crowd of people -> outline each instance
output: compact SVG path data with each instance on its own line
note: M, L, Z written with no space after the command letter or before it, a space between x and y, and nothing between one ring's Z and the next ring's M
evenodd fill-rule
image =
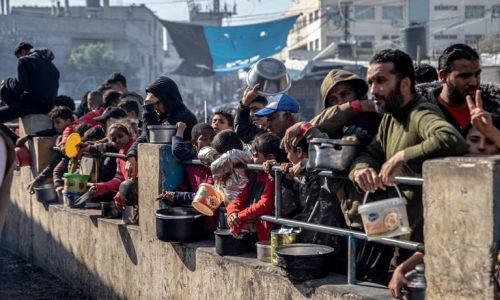
M246 87L236 115L220 110L212 114L210 123L200 123L185 104L177 85L170 77L162 76L148 86L144 100L139 94L128 91L125 77L118 73L113 74L97 89L86 94L76 109L72 98L57 95L43 83L44 97L38 92L36 84L22 84L23 80L33 81L58 78L57 69L53 70L47 50L31 49L24 43L16 48L21 73L28 64L40 64L35 68L51 73L50 77L31 74L30 68L18 79L9 79L0 89L4 107L0 109L0 122L31 113L48 113L55 128L36 135L60 135L57 145L63 147L70 133L77 132L83 137L80 151L97 153L112 152L123 154L121 158L101 157L99 177L90 187L91 199L86 204L113 201L120 210L126 205L118 192L121 182L138 176L138 144L149 142L148 125L168 124L177 126L172 141L172 153L180 161L200 158L205 165L186 165L184 179L176 189L160 191L157 199L170 206L190 206L201 183L214 184L224 189L225 177L232 174L213 166L221 159L228 159L237 170L237 163L245 162L263 165L263 172L237 171L247 179L237 193L226 199L222 223L217 214L207 220L205 230L212 231L224 223L236 238L247 234L256 240L269 240L273 224L260 220L260 216L274 213L275 183L270 167L280 165L284 175L282 185L283 203L281 212L284 217L325 225L362 231L363 227L358 208L366 193L370 193L369 202L393 196L396 176L421 177L423 161L437 157L471 155L492 155L500 153L500 97L496 94L498 86L480 84L481 66L477 51L464 44L452 44L440 56L437 70L429 65L414 66L412 59L403 51L390 49L377 52L369 63L366 80L344 70L332 70L326 75L319 90L324 109L310 121L301 120L299 102L287 93L267 97L259 95L259 85ZM424 260L424 254L363 241L357 249L357 279L387 285L395 298L402 298L401 287L408 283L404 275ZM348 179L336 179L320 176L308 168L308 150L312 138L348 139L359 141L361 150L348 170ZM411 234L405 238L417 242L423 242L423 209L421 188L399 184L399 188L406 199ZM58 191L63 189L62 175L71 167L71 161L61 152L55 152L51 163L27 186L30 191L51 177ZM346 272L346 246L343 238L311 231L303 231L301 241L329 245L336 249L334 260L339 272ZM26 109L33 101L44 102L35 111ZM17 139L17 145L23 145L31 136Z

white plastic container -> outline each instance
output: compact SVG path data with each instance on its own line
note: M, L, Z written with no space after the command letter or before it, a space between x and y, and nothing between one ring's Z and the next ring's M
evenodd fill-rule
M358 211L361 215L365 232L369 240L398 236L407 234L411 232L409 225L406 208L406 199L401 196L399 189L395 186L398 193L399 197L396 197L365 204L367 197L369 193L366 193L363 202L364 204L359 206Z

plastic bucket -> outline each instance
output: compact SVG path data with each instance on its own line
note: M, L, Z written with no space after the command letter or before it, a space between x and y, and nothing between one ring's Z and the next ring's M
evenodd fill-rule
M209 216L213 216L218 207L223 203L224 199L223 194L213 186L206 183L201 183L192 203L192 205L196 210L205 215Z
M271 244L270 240L265 240L267 241L260 241L256 243L257 253L257 259L263 262L270 263L271 261Z
M406 200L401 194L397 186L395 186L399 197L396 197L365 204L368 196L369 192L366 193L364 198L363 205L360 205L358 209L362 219L365 232L369 240L392 237L407 234L411 232L409 225L406 208Z
M87 183L89 179L89 175L80 174L76 173L66 173L63 175L64 185L63 193L64 197L64 203L67 205L72 206L72 202L84 194L87 190Z

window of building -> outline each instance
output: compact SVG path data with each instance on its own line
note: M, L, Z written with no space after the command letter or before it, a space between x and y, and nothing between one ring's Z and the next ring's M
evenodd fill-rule
M371 35L359 35L355 36L355 38L356 42L360 43L361 42L370 41L374 41L375 39L375 37Z
M436 5L435 7L434 5L434 10L437 11L456 11L458 8L458 6L454 5Z
M457 39L457 35L451 34L438 34L433 36L437 40L455 40Z
M500 5L494 5L492 8L492 18L500 18Z
M355 12L355 19L374 19L375 17L375 10L374 6L364 5L356 5L354 6Z
M402 20L403 18L403 7L401 6L383 6L383 19L388 20Z
M465 6L465 18L483 18L485 13L485 7L482 5L472 5L470 6Z
M389 36L387 35L383 35L382 38L382 40L389 40Z
M313 46L314 48L314 43L315 42L311 41L309 43L309 49L307 50L311 51L314 50Z
M318 20L319 18L319 10L316 10L314 13L314 20Z
M309 23L312 23L313 21L313 13L309 13Z
M319 39L316 39L315 42L315 50L319 50L320 48L319 43Z
M465 44L472 45L477 44L483 37L483 35L465 35Z

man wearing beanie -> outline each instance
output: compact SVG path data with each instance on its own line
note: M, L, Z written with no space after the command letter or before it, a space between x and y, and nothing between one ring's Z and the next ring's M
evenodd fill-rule
M173 80L165 76L161 76L146 89L146 97L144 103L144 108L142 120L143 122L143 129L141 134L130 148L127 154L127 172L132 173L136 166L137 158L138 144L148 142L149 134L147 127L151 125L159 125L167 123L173 125L177 124L177 122L184 122L187 126L183 136L185 142L191 140L191 129L198 122L194 115L184 104L177 85Z

